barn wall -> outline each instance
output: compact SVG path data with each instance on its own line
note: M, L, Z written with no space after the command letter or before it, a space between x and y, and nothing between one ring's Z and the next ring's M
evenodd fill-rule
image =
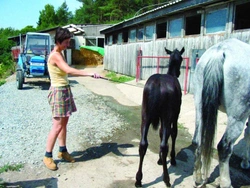
M135 77L136 75L137 54L140 49L142 50L142 55L145 56L167 56L167 55L164 49L165 47L170 50L174 50L176 48L180 50L182 47L186 47L183 56L189 58L188 84L187 85L188 92L192 93L192 75L194 70L195 64L195 58L194 54L197 53L200 55L199 51L203 52L211 46L219 42L228 38L237 38L245 42L250 44L250 30L244 30L240 32L239 31L229 34L217 34L201 36L199 35L180 38L166 39L159 40L155 40L148 42L134 43L130 43L126 44L105 46L104 69L118 73ZM142 58L141 65L140 79L146 80L152 74L156 73L156 69L157 59L146 59ZM186 62L183 61L181 72L179 79L182 89L184 89L185 73L185 66ZM166 73L167 69L168 59L160 59L160 73Z

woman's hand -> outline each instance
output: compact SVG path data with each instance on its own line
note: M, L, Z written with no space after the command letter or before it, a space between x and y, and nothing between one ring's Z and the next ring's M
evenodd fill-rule
M101 76L97 73L95 73L91 76L94 78L101 78Z

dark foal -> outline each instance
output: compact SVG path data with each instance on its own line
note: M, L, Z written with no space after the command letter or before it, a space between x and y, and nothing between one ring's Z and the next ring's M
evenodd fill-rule
M165 48L165 50L170 56L169 62L169 66L167 74L155 74L150 77L147 81L144 88L143 95L142 109L141 132L141 139L139 147L139 152L140 158L139 167L138 171L136 175L136 180L135 187L141 187L142 185L141 181L143 176L142 170L143 160L147 150L148 146L148 142L147 137L150 125L151 123L156 131L159 126L159 121L161 125L160 132L160 137L161 141L160 148L158 164L163 166L163 180L168 187L171 186L168 172L166 159L168 154L168 139L170 135L172 139L171 162L172 165L176 165L175 154L175 143L177 135L177 122L180 111L182 93L178 78L180 74L180 69L183 58L181 56L185 50L183 47L181 51L175 50L173 52Z

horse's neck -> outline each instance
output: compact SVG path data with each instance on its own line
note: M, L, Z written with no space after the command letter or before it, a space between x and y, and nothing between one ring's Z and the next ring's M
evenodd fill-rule
M172 76L177 77L175 68L173 67L169 67L167 74Z

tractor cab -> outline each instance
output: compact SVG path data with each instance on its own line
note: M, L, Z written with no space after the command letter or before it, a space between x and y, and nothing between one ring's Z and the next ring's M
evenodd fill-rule
M48 69L47 68L47 64L48 56L51 51L51 38L49 34L47 33L40 33L28 32L26 35L25 43L22 49L22 53L19 54L18 61L18 65L16 77L17 83L17 88L21 90L24 82L24 79L30 77L49 77Z

